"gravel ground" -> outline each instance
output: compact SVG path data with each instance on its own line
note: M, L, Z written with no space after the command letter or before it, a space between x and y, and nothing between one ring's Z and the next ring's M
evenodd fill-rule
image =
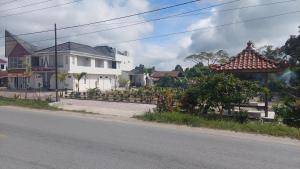
M56 104L58 107L67 110L73 110L90 112L100 114L118 116L127 117L131 117L135 115L139 115L151 110L156 107L155 105L145 104L128 103L112 102L95 101L89 100L83 100L65 99L61 99L59 103Z

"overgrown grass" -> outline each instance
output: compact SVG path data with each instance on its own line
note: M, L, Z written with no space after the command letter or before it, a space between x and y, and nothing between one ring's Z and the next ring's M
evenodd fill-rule
M13 106L24 107L36 109L56 110L60 110L58 108L50 106L47 101L35 100L16 99L6 98L0 97L0 106Z
M234 131L239 132L246 132L250 133L263 134L275 136L288 137L298 139L300 140L300 129L295 128L286 126L286 125L274 123L264 123L257 121L249 121L245 123L239 123L233 120L225 119L212 119L204 117L187 114L176 112L164 112L162 113L146 113L140 116L135 116L135 118L140 119L146 121L153 121L161 123L169 123L181 125L186 125L194 127L202 127L216 129L221 129Z

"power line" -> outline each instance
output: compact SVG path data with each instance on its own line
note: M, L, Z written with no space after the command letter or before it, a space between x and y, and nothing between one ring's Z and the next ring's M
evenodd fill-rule
M200 14L199 13L187 15L182 15L185 14L191 13L193 12L210 8L234 2L235 1L230 1L230 2L218 4L203 8L196 10L189 11L177 14L164 17L158 18L156 18L140 22L136 22L138 23L123 26L110 28L97 31L84 33L80 34L72 35L75 36L81 36L89 34L101 32L117 29L127 27L153 21L151 22L165 19L169 19L175 17L184 17L194 15ZM222 10L216 11L219 12L224 12L232 10L236 10L253 7L263 6L267 6L271 5L284 3L296 1L297 0L289 0L285 1L280 1L269 3L255 5L245 6L237 8L234 8ZM41 40L30 42L33 43L45 41L54 40L52 39L43 39L45 40ZM73 36L64 36L57 39L62 39L71 37ZM2 37L0 37L0 38L4 38Z
M140 38L129 40L124 41L114 42L99 44L100 45L105 45L120 44L134 42L142 40L144 40L158 38L173 36L179 35L180 34L184 34L188 33L201 31L213 29L220 29L224 27L238 24L254 22L256 21L270 19L277 17L294 14L299 13L300 13L300 10L296 11L293 11L279 14L267 16L254 18L246 20L237 21L214 26L210 26L205 28L198 28L191 30L186 31L174 32L170 33L151 36Z
M188 33L195 32L203 30L215 29L219 29L223 27L232 25L245 23L252 22L260 20L264 20L273 18L282 16L287 15L298 13L300 13L300 9L299 11L295 11L283 13L275 15L268 16L255 18L251 19L234 22L224 24L215 26L212 26L204 28L199 28L191 30L186 31L176 32L165 34L158 35L154 36L152 36L141 38L131 40L116 42L109 43L105 43L106 45L115 44L119 44L133 42L143 40L158 38L164 37L171 36L175 35Z
M77 34L69 36L64 36L57 38L59 39L63 39L72 37L77 36L82 36L90 34L103 32L113 30L129 27L138 25L150 22L152 22L169 19L181 17L185 17L195 15L202 14L205 12L192 14L187 15L183 15L183 14L187 14L193 12L195 12L195 10L191 11L190 11L177 14L158 18L151 19L144 21L136 22L132 24L125 25L111 28L104 29L96 31L89 32ZM232 8L223 10L215 11L216 12L226 12L234 10L238 10L243 9L256 7L263 6L268 6L272 5L285 3L289 2L293 2L296 0L290 0L286 1L281 1L269 3L255 5L245 6L237 8ZM54 40L53 38L48 38L50 39L45 39L34 41L31 42L33 43L47 41ZM208 7L199 9L198 10L198 11L214 7L219 6L222 4L219 4ZM223 5L226 3L222 3ZM233 2L232 0L231 3ZM226 4L228 4L227 2Z
M153 13L159 11L168 9L181 6L197 2L202 1L200 0L192 0L194 1L190 1L169 6L155 9L143 12L141 12L129 15L119 17L115 18L108 19L100 21L92 22L89 23L76 25L72 26L62 27L57 30L61 30L73 28L87 26L96 24L101 23L107 22L115 20L123 19L135 16L143 15L144 14ZM241 0L237 0L239 1Z
M0 11L1 12L5 12L9 11L23 8L31 6L30 7L37 5L43 4L54 0L46 0L44 1L43 1L31 3L24 5L12 8L1 10Z
M158 38L166 37L171 36L188 33L201 31L205 30L216 29L220 29L226 26L228 26L245 23L253 22L261 20L271 19L277 17L294 14L299 13L300 13L300 10L296 11L294 11L282 13L274 15L267 16L254 18L246 20L237 21L214 26L210 26L205 28L198 28L186 31L174 32L170 33L151 36L135 39L123 41L107 43L103 44L104 45L118 44L127 43L143 40Z
M17 13L10 14L4 15L0 15L0 18L2 18L18 15L25 14L34 12L39 11L40 11L53 8L64 6L76 3L81 1L83 0L75 0L73 1L72 1L65 3L55 5L42 8L30 10L25 11Z
M164 7L151 10L137 13L132 14L124 16L108 19L100 21L92 22L89 23L76 25L59 28L56 30L63 30L73 28L80 27L97 24L100 23L108 22L110 21L123 19L128 18L135 16L137 16L149 13L153 13L159 11L168 9L185 5L201 1L202 0L191 0L193 1L188 1L186 2L173 5ZM15 35L16 36L32 35L33 34L44 33L54 31L51 29L52 30L48 29L50 30L45 30L34 32L26 33ZM9 16L14 15L18 15L16 14L12 14ZM82 0L78 0L74 2L77 2ZM4 17L5 16L0 16L0 17ZM0 38L4 38L5 37L0 37ZM40 10L42 9L38 9L36 10ZM33 11L32 9L31 13ZM44 9L46 8L41 8ZM239 1L241 0L237 0Z

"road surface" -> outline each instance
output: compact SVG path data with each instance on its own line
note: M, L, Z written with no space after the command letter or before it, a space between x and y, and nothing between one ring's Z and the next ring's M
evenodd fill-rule
M300 169L300 147L296 145L278 143L258 140L250 139L198 132L186 130L182 130L176 127L172 128L160 127L159 125L145 124L138 122L123 122L118 120L96 119L72 116L66 114L62 115L54 113L40 112L34 110L15 108L8 108L0 107L0 168L7 169L226 169Z

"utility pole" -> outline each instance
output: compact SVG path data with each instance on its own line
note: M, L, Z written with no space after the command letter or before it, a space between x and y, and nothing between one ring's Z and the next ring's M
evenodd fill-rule
M57 61L58 63L57 52L57 31L56 24L54 24L55 38L55 84L56 98L56 102L60 101L59 100L58 95L58 65Z

